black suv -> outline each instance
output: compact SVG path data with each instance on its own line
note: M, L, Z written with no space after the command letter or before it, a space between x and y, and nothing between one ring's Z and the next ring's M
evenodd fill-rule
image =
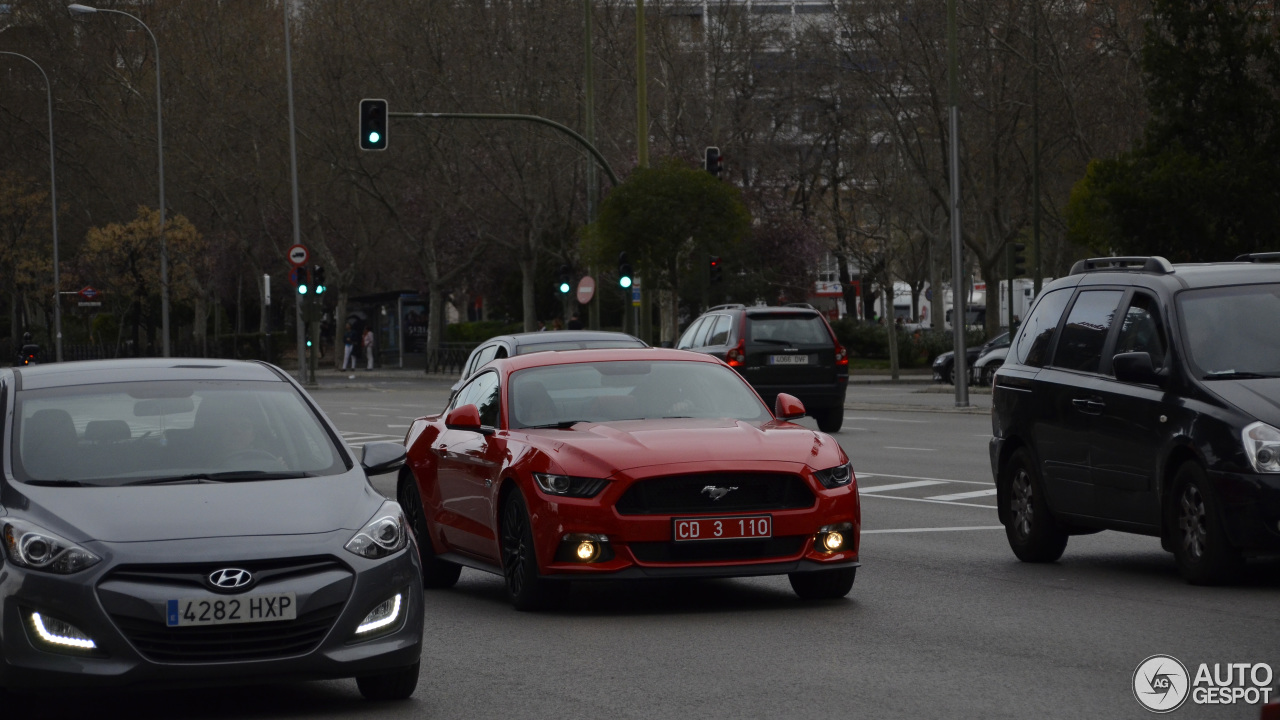
M824 316L809 305L800 304L778 307L731 304L714 307L692 322L675 347L713 355L738 371L772 408L779 392L797 396L823 432L836 432L841 428L848 380L848 357Z
M1237 262L1173 266L1163 258L1099 258L1077 262L1070 275L1046 286L995 376L990 454L997 487L998 513L1014 553L1025 562L1053 562L1062 555L1070 535L1112 529L1160 537L1163 548L1174 553L1179 572L1192 583L1228 582L1238 575L1247 556L1280 553L1280 294L1280 253L1237 257Z

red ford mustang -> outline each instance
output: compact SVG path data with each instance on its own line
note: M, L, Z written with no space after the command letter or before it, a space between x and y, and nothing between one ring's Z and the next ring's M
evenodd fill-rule
M398 497L417 536L426 587L451 587L463 565L503 575L512 602L518 610L542 607L568 592L569 581L616 578L723 577L787 574L796 593L804 599L844 597L852 587L858 563L860 508L852 465L834 438L789 422L805 414L798 399L781 394L773 414L738 373L711 356L670 350L629 349L539 353L494 361L459 391L443 415L418 419L407 434L408 460L399 477Z

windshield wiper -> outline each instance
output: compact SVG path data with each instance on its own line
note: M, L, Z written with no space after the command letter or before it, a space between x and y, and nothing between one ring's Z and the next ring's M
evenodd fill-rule
M121 485L128 486L155 485L164 484L176 484L187 483L198 484L210 482L215 482L208 473L193 473L187 475L147 478L126 482Z
M588 422L592 422L587 420L566 420L555 423L531 426L527 426L523 429L567 429L579 423Z
M27 480L24 484L36 486L63 487L83 487L87 485L80 481L61 479L55 479L41 480Z
M190 483L198 484L264 480L291 479L317 477L316 473L273 471L244 470L207 473L193 473L185 475L167 477L149 478L124 483L124 485L148 485Z
M1202 378L1206 380L1229 379L1256 379L1275 378L1280 377L1280 374L1274 373L1262 373L1245 371L1227 370L1210 372Z

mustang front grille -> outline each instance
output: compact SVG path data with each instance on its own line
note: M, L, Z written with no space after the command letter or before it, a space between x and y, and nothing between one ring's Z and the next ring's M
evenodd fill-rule
M645 479L634 483L616 503L617 512L624 515L667 514L716 514L806 508L812 507L816 498L801 476L781 473L705 473Z

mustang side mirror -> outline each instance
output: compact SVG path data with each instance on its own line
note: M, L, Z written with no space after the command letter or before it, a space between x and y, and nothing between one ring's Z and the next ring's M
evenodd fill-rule
M794 420L803 417L805 413L805 409L801 401L792 395L784 393L781 393L776 396L774 413L777 419L782 420Z
M478 409L474 404L466 404L453 409L446 415L445 422L446 429L470 431L486 434L491 434L493 429L482 427Z
M1112 361L1114 374L1117 380L1123 382L1161 386L1163 377L1154 368L1150 354L1146 352L1130 352L1114 355Z
M376 475L386 473L397 469L404 464L406 457L406 448L402 443L387 441L368 442L362 447L361 464L367 475Z

